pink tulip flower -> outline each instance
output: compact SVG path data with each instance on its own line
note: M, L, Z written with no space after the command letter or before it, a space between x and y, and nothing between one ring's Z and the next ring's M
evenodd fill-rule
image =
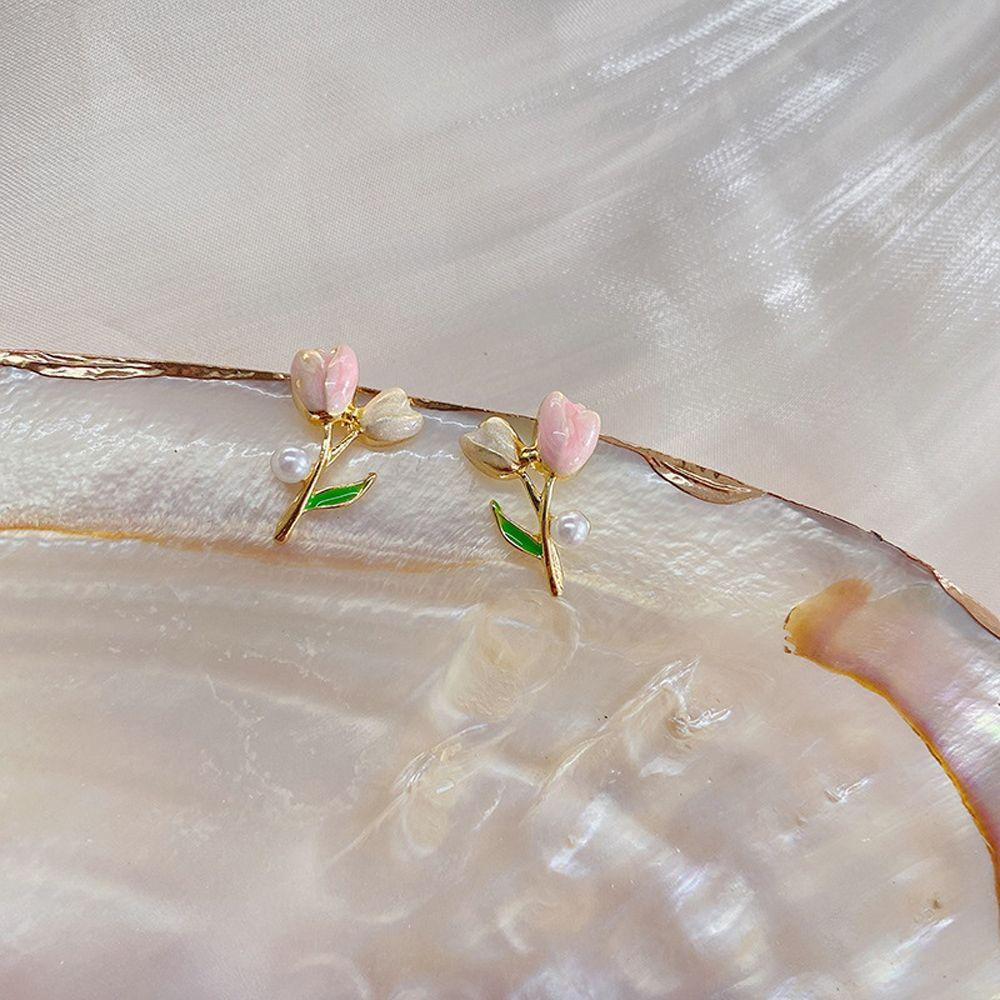
M349 346L341 345L330 350L310 349L299 351L294 357L291 368L292 393L299 405L312 416L339 417L353 401L359 378L359 369L356 355Z
M600 433L600 418L597 413L571 401L559 391L553 391L546 396L539 408L537 418L537 447L540 458L550 471L560 478L566 478L575 474L587 461L595 449Z

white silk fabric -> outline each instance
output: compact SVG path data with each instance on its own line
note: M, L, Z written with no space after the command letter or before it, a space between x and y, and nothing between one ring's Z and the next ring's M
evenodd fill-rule
M529 413L552 387L601 410L610 434L683 456L871 527L929 561L986 604L1000 607L995 519L1000 482L1000 146L1000 5L982 0L698 0L339 3L311 0L28 3L9 0L0 11L0 346L286 369L296 347L350 341L361 359L363 382L462 403Z

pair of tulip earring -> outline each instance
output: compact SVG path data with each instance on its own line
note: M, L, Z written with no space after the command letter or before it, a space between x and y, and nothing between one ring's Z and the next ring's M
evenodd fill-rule
M291 367L292 395L306 419L323 429L323 441L312 457L306 449L288 446L272 454L272 472L285 483L302 483L275 530L274 541L284 542L306 511L349 506L364 495L377 478L373 471L359 481L318 490L319 481L326 469L358 438L370 447L382 447L405 441L418 433L424 420L400 387L382 391L362 407L355 404L358 381L358 361L350 347L341 346L328 351L313 349L297 352ZM490 503L500 535L517 550L542 561L552 594L559 597L565 589L558 544L573 545L586 539L590 522L577 511L553 517L552 498L556 481L575 475L594 451L601 431L598 414L568 400L562 393L552 392L544 399L538 411L534 442L526 444L505 419L491 415L475 430L462 436L461 450L477 469L497 479L519 478L523 483L538 522L538 531L529 531L507 517L496 499Z

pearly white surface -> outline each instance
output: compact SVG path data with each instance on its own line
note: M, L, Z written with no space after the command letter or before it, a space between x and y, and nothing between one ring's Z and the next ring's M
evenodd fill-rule
M296 446L284 446L273 452L270 461L270 465L273 475L282 482L290 484L302 482L308 474L312 463L307 449Z
M458 438L480 415L426 410L423 433L394 451L349 451L336 478L379 472L371 492L349 509L307 514L290 543L277 548L269 537L292 489L273 480L268 459L278 445L314 435L279 385L199 383L170 379L77 383L0 370L0 709L0 899L0 994L24 1000L103 1000L111 996L196 1000L355 997L848 997L905 1000L987 1000L1000 975L997 898L988 850L943 771L893 708L855 683L784 652L784 618L791 607L847 575L920 606L930 629L948 640L952 669L998 670L1000 647L922 569L870 536L769 498L723 507L696 501L659 479L639 456L607 445L556 496L594 522L587 545L565 551L566 601L551 599L538 566L500 542L487 505L492 495L527 516L518 486L479 476L459 453Z
M438 0L258 0L252 3L9 0L0 6L0 318L0 345L285 369L298 347L347 341L356 347L366 385L401 385L418 395L530 414L553 387L600 410L608 433L684 456L872 528L924 557L989 606L1000 610L1000 564L990 534L1000 493L1000 143L1000 5L994 0Z
M552 525L553 535L559 544L573 546L582 544L588 537L590 530L589 520L580 511L569 511L554 518Z

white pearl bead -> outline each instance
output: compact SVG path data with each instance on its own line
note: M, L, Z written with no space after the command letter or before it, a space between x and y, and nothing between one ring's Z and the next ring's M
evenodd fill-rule
M560 515L553 521L553 535L559 544L570 546L578 545L585 541L589 534L590 528L590 521L580 511L571 511Z
M272 455L270 461L271 469L276 478L285 483L293 484L303 481L310 471L314 458L310 453L313 449L307 449L295 446L285 446L275 451Z

